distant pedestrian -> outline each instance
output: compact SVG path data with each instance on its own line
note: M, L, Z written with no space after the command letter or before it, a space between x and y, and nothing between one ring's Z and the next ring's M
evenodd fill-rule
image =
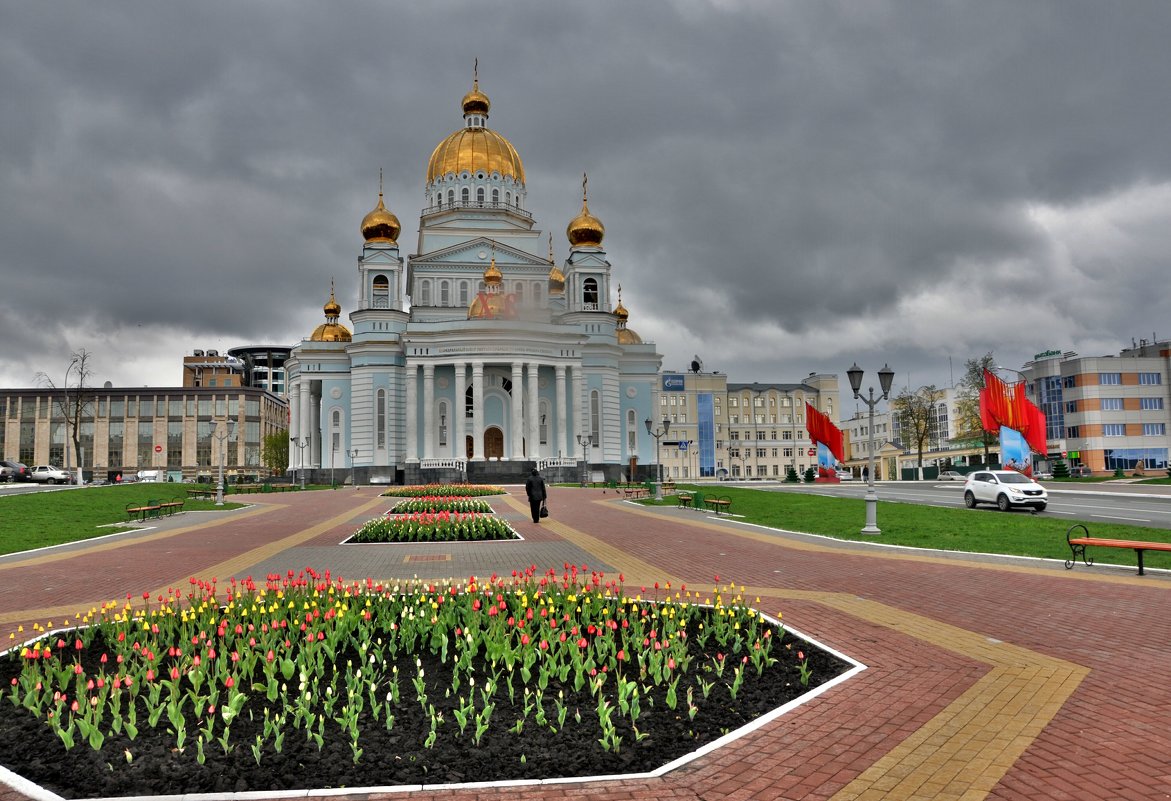
M526 481L525 489L529 501L532 520L535 524L539 523L542 509L547 499L546 484L535 467Z
M862 470L862 477L863 481L868 481L869 475L868 467L864 466Z

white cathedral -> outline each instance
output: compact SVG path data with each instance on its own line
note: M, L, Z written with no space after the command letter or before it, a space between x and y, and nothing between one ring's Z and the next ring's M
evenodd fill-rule
M604 226L588 209L584 180L582 212L567 225L569 254L559 268L554 261L552 237L537 229L527 205L524 165L510 141L487 126L490 103L476 81L462 102L464 125L438 143L428 162L416 253L402 257L399 247L400 222L385 206L381 190L376 207L362 220L356 308L349 316L353 332L339 321L342 310L331 287L323 324L294 348L286 364L290 405L290 466L325 481L332 471L352 469L356 480L420 482L463 479L488 482L519 480L534 466L560 481L601 473L608 479L646 476L655 458L655 443L642 422L656 416L654 403L662 356L627 326L628 311L611 303L613 269L603 248Z

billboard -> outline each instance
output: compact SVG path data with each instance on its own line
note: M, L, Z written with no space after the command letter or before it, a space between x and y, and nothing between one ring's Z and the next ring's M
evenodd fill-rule
M685 378L683 374L662 374L662 391L667 392L680 392L684 391L685 385Z

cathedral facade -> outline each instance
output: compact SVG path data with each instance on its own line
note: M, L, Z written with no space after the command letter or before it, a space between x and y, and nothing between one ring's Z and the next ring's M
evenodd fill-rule
M608 478L649 474L656 447L643 422L653 416L662 356L631 329L603 242L605 227L589 210L584 179L581 213L566 226L569 254L559 266L554 262L552 234L540 232L527 205L524 165L510 141L487 126L490 103L476 81L462 102L464 125L438 143L427 166L416 253L403 256L398 242L402 225L381 196L360 224L364 243L357 264L356 304L345 327L334 287L324 308L325 322L293 348L286 365L290 411L290 465L323 481L351 469L359 481L518 480L533 466L564 480L602 473Z

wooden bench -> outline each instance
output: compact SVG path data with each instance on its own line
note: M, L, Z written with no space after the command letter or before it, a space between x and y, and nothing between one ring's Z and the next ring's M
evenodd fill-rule
M160 511L165 513L169 516L182 511L185 503L185 500L176 498L177 499L167 502L159 503Z
M271 491L281 491L279 492L292 491L298 489L297 485L293 484L274 484L269 485Z
M263 490L263 485L259 484L244 484L242 485L236 485L231 488L232 494L248 494L262 492Z
M712 510L718 515L722 513L730 513L731 501L729 497L725 496L715 497L705 498L704 502L708 509Z
M694 497L688 493L681 493L677 495L677 502L679 507L684 508L692 508Z
M671 493L675 492L676 488L676 484L673 482L662 482L662 491L665 493Z
M1138 575L1144 575L1143 555L1146 550L1171 552L1171 543L1134 540L1124 540L1100 538L1090 536L1087 528L1081 524L1077 524L1067 529L1067 541L1071 549L1071 557L1065 561L1065 569L1071 569L1079 556L1085 565L1091 566L1094 560L1086 555L1086 546L1107 547L1135 550L1137 557ZM1084 536L1072 536L1073 532L1080 528Z
M210 500L215 496L215 489L188 489L187 492L188 497L194 499Z
M641 498L649 496L649 492L646 487L640 485L622 488L625 498Z
M128 504L125 509L128 521L133 521L137 518L144 522L150 517L159 518L161 511L161 506L157 503L149 503L142 505Z

